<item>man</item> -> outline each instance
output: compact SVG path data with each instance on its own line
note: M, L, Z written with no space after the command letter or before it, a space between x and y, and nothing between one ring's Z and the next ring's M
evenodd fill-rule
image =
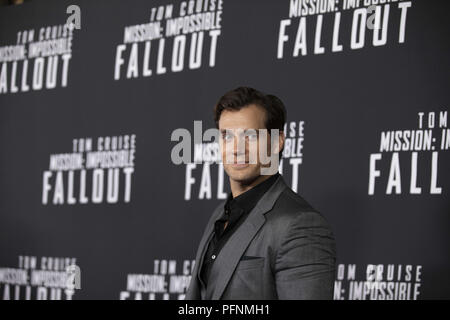
M226 200L215 209L206 227L197 252L196 261L191 280L185 299L332 299L335 273L335 244L333 234L326 220L301 197L288 187L279 173L269 174L261 174L271 163L263 162L260 153L261 145L267 144L267 149L278 160L282 153L285 137L283 130L286 114L283 103L274 95L267 95L249 87L240 87L223 95L215 107L215 117L216 125L220 132L220 146L224 168L229 177L231 192ZM251 133L245 136L237 134L243 130L254 131L259 132L268 131L267 136ZM239 139L245 140L245 148L239 147ZM256 151L256 161L248 161ZM279 134L274 136L271 129L278 129ZM258 144L250 143L257 140Z

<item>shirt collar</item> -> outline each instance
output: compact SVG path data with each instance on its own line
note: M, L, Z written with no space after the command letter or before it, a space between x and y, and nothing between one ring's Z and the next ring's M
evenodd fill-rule
M229 209L231 212L240 211L239 209L247 213L251 211L255 207L257 203L273 184L280 175L278 172L269 178L258 184L257 185L236 197L233 197L231 192L229 193L228 198L225 205L225 209Z

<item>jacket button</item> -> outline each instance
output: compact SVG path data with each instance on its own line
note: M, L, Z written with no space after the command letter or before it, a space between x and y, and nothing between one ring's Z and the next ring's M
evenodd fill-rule
M217 255L212 255L212 259L215 260L216 256Z

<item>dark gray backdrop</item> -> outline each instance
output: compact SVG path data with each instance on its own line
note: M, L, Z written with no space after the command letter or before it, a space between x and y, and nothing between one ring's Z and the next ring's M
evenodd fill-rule
M437 185L442 188L441 194L430 194L432 151L418 151L417 185L422 187L422 194L410 194L411 151L399 151L402 186L401 194L385 194L393 152L384 152L376 167L382 173L376 181L375 195L368 195L370 155L379 152L381 131L418 129L418 113L448 111L449 58L449 39L448 4L444 1L414 1L408 10L404 43L397 43L400 16L397 2L392 2L387 44L376 48L371 43L372 30L366 29L366 45L357 51L349 48L353 10L342 10L340 40L344 47L342 52L331 52L333 13L324 14L322 38L325 54L313 54L316 16L307 16L308 55L291 57L299 18L292 18L283 59L276 59L280 21L288 18L289 1L223 1L221 33L217 42L216 65L208 67L209 50L203 50L203 65L198 69L162 74L126 79L126 58L120 81L113 78L117 46L123 42L123 31L126 26L148 22L151 8L171 2L177 17L180 1L81 1L81 29L74 31L67 87L0 94L0 268L20 268L19 256L37 256L38 268L42 257L74 257L81 269L82 289L75 293L74 299L118 299L121 291L126 291L127 274L154 274L154 259L175 259L179 275L183 261L194 259L198 243L209 215L217 204L217 165L211 166L212 199L198 199L202 165L193 170L195 180L190 201L184 200L186 165L173 165L170 159L170 152L175 143L170 141L172 130L184 127L193 132L193 120L204 120L204 128L212 127L213 106L221 95L237 86L246 85L279 96L285 103L288 113L288 122L304 121L303 157L298 174L298 192L325 216L332 226L337 240L338 264L356 264L358 281L364 281L366 264L421 266L419 299L450 298L449 256L450 220L448 150L440 150L441 128L433 129L438 160ZM50 155L71 152L73 138L97 137L136 134L136 154L130 202L62 205L42 204L43 172L48 169ZM73 1L33 1L21 6L0 8L0 46L15 45L18 31L64 24L68 15L65 10ZM13 285L0 277L0 294L4 298L5 287L13 294ZM170 65L171 41L168 37L164 60ZM292 182L292 169L284 162L286 182ZM157 42L152 43L152 59L156 59ZM144 47L139 45L139 69ZM12 65L8 61L8 84ZM349 282L345 277L342 286L348 288ZM35 286L32 286L32 299L36 298ZM123 57L129 56L129 44Z

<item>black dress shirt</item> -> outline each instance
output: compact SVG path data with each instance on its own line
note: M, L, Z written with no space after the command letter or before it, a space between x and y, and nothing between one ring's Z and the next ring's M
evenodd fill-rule
M273 184L279 175L279 172L255 186L251 189L234 198L230 192L224 207L224 214L215 222L214 233L209 243L208 248L203 261L200 276L206 286L208 282L212 266L221 249L235 231L243 222L251 210L255 207L257 203L264 194ZM228 223L225 229L224 228L227 221Z

